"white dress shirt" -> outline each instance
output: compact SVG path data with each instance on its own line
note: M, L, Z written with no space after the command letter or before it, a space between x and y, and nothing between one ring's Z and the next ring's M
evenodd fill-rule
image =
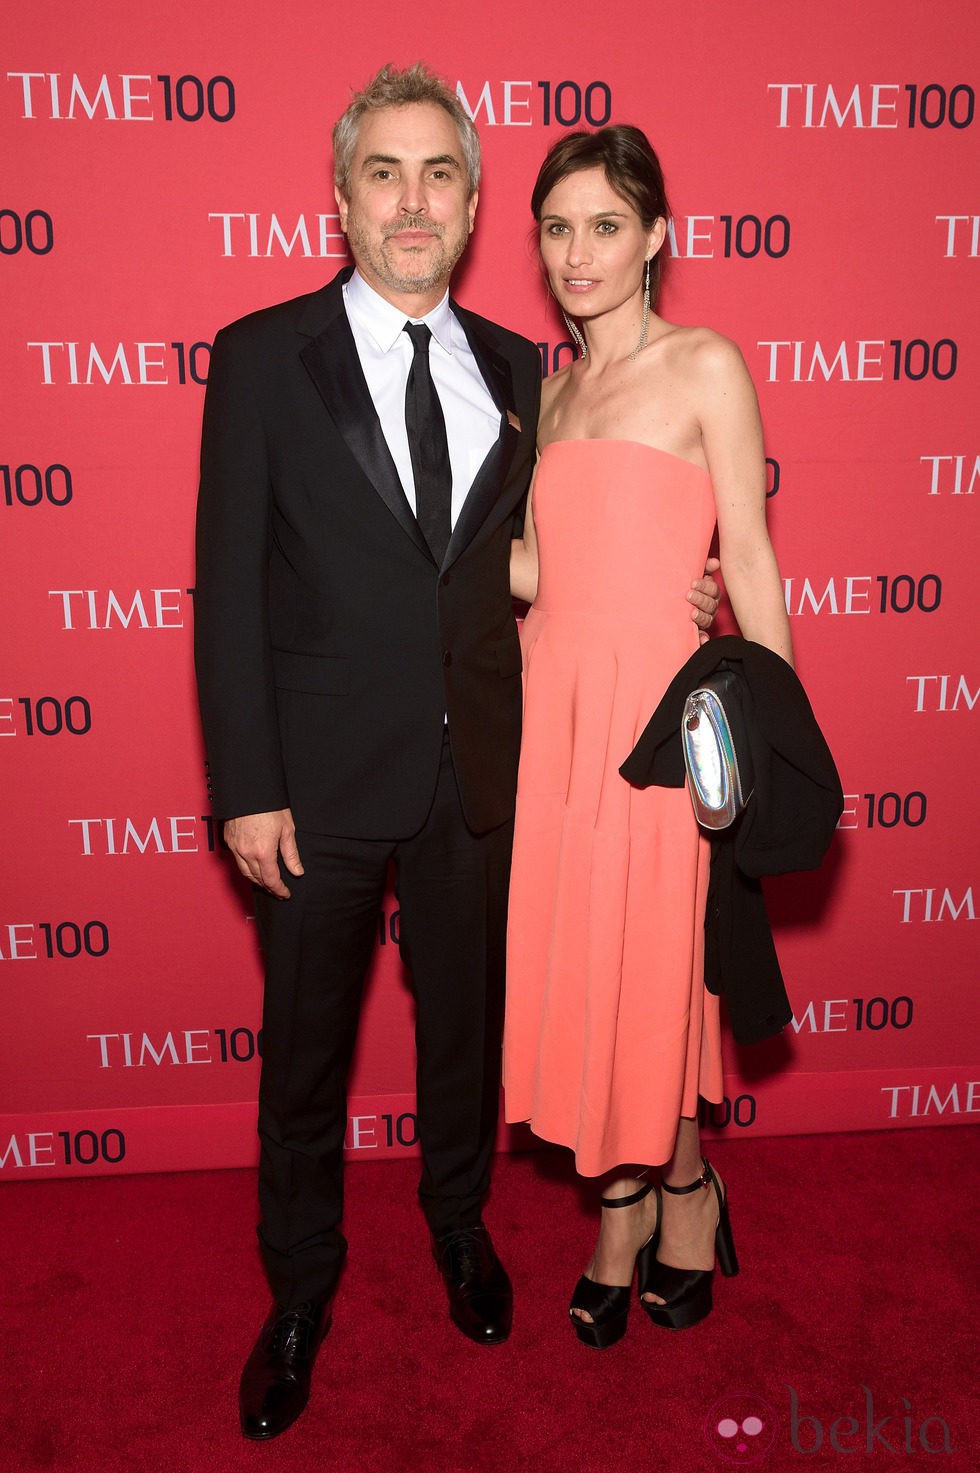
M413 512L417 511L414 477L405 421L405 399L408 376L414 354L412 342L403 329L407 320L426 323L432 335L429 347L430 372L445 416L452 474L451 520L454 525L479 468L500 434L501 415L486 386L462 328L450 308L448 294L423 318L411 318L380 296L356 270L343 289L345 305L364 375L405 493Z

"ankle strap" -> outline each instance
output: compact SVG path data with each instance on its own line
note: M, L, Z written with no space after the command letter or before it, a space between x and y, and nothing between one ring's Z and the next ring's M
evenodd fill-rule
M614 1199L603 1196L599 1198L601 1206L605 1208L621 1208L635 1204L647 1196L652 1189L652 1183L646 1181L636 1192L620 1198Z
M713 1171L706 1159L702 1157L702 1172L698 1178L690 1184L679 1187L673 1186L664 1181L661 1184L664 1191L670 1194L679 1195L689 1194L701 1188L708 1188L712 1183Z

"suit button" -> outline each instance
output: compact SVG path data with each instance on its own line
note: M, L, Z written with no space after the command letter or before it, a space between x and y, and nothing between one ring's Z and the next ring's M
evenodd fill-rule
M443 666L450 666L452 663L452 651L447 650L443 652L442 659Z
M441 577L441 582L442 586L448 586L451 580L449 573L444 573Z

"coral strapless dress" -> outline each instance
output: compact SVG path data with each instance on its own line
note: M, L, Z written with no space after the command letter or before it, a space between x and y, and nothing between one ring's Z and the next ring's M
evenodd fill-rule
M718 1002L703 986L703 925L710 847L696 826L687 789L632 788L618 772L675 673L698 646L684 591L702 571L716 520L709 475L691 462L636 442L600 439L551 442L543 451L534 488L534 514L540 552L539 591L522 629L525 701L509 917L504 1072L506 1118L529 1123L536 1135L573 1148L579 1173L592 1176L624 1163L660 1164L671 1155L678 1117L696 1113L698 1096L717 1102L723 1095Z

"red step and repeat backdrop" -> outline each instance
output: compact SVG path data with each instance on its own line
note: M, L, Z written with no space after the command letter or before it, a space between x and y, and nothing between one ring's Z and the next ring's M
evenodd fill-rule
M481 129L486 159L478 228L456 288L461 300L538 340L545 374L572 351L538 279L527 199L540 158L564 128L618 120L641 124L663 156L673 208L665 314L714 326L739 342L756 381L766 420L771 519L802 676L837 757L848 799L825 869L768 886L795 1019L782 1037L754 1050L726 1049L727 1098L706 1123L727 1136L955 1124L980 1115L976 1034L978 579L980 292L980 13L971 0L948 0L923 19L919 0L837 0L789 9L778 0L700 0L675 8L611 2L593 11L501 0L490 18L435 0L361 24L357 11L312 0L283 0L273 11L250 0L177 0L151 11L115 0L80 7L35 0L4 26L0 113L6 164L0 206L2 427L0 739L4 834L0 904L0 1172L5 1179L252 1163L262 976L248 894L229 873L207 805L191 667L196 456L210 341L222 322L318 286L346 261L330 186L329 128L350 96L383 62L425 59L449 80ZM412 1007L397 961L398 916L392 901L378 919L378 949L351 1088L350 1157L375 1158L414 1149Z

